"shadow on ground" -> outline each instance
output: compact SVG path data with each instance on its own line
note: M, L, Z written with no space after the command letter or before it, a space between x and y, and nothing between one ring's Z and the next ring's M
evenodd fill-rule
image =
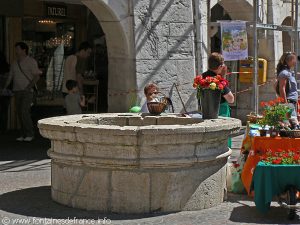
M297 214L294 220L288 220L287 217L287 209L286 209L279 207L271 207L271 208L267 214L261 214L256 210L255 206L238 206L240 207L235 207L232 212L229 220L233 222L244 223L257 223L258 220L260 224L274 224L274 221L276 221L276 224L300 224L299 217Z
M246 195L238 195L230 194L228 197L228 201L232 203L237 203L240 205L233 208L229 219L230 221L240 223L255 223L264 224L274 224L274 221L276 221L276 224L300 224L299 215L296 215L294 220L287 220L288 214L287 209L280 207L276 204L276 207L273 201L272 205L269 211L265 214L260 213L256 208L253 202L253 198Z
M96 219L105 217L114 220L137 219L153 217L157 216L166 215L158 213L152 214L131 215L111 214L105 214L98 211L90 211L78 209L73 208L62 205L55 202L51 199L51 186L41 186L39 187L29 188L10 192L0 195L0 210L15 214L33 217L47 218L60 219L75 218L82 219Z
M61 106L37 106L32 108L32 116L35 132L35 138L32 142L26 143L28 142L17 142L15 139L20 136L20 132L15 130L10 130L6 132L0 134L0 144L1 142L0 151L0 161L21 160L40 160L48 158L47 151L50 147L50 141L40 136L37 126L38 120L49 117L58 116L63 115L62 108Z
M0 134L1 152L0 161L19 160L39 160L46 159L48 158L47 153L47 151L50 147L50 141L42 137L36 132L36 134L35 139L31 142L19 142L15 140L19 135L20 134L16 131L8 131L8 132Z
M207 216L218 212L222 214L222 210L228 211L230 214L230 218L226 221L239 224L299 224L299 219L298 215L293 221L287 219L287 214L285 209L273 206L267 214L260 214L252 203L248 201L244 201L247 197L240 195L230 195L227 203L223 203L223 207L217 207L205 210L189 212L162 214L161 213L137 215L107 214L96 211L89 211L67 207L52 201L51 196L51 186L41 186L39 187L29 188L10 192L0 195L0 211L4 211L10 213L30 217L44 218L63 219L73 218L82 219L96 219L107 218L114 221L129 224L139 224L141 223L133 220L146 219L151 224L150 222L154 222L153 224L163 224L168 221L189 221L193 224L205 222ZM131 220L126 222L125 223L120 220ZM234 202L234 207L230 209L233 206L229 206ZM230 204L228 205L224 207L224 204ZM177 225L182 223L173 223Z

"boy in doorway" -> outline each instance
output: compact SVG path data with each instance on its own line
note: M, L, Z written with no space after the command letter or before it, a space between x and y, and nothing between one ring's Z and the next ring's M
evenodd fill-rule
M77 84L77 81L73 80L68 80L66 83L66 87L68 91L68 93L65 98L65 104L66 110L68 115L81 114L82 114L82 109L80 108L85 106L85 96L80 96Z

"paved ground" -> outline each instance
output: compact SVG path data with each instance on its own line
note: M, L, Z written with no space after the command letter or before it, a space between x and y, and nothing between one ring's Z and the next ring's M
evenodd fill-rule
M274 203L268 214L262 215L257 212L253 203L252 199L244 195L239 195L229 194L227 201L218 206L207 210L188 212L180 212L168 214L134 215L102 214L98 212L81 210L71 208L60 205L52 201L50 187L51 182L50 169L50 161L47 156L46 152L50 145L48 141L39 137L31 143L18 143L14 141L16 135L13 131L9 133L0 135L0 218L0 224L6 225L21 224L95 224L152 225L198 225L203 224L207 225L236 224L300 224L298 214L296 220L292 221L286 220L286 211ZM234 157L238 155L239 148L242 140L242 135L233 139L233 143Z

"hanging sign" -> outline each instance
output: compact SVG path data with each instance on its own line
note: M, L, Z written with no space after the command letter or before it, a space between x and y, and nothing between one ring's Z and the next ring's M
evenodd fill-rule
M67 15L67 7L63 5L46 5L46 15L49 17L66 17Z
M225 61L242 60L248 58L248 43L247 39L246 22L244 21L222 21L220 22L221 26L221 30L222 48L222 53Z

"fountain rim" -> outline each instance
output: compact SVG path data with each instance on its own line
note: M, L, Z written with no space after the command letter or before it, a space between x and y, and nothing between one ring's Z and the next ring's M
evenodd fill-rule
M141 131L145 132L153 130L160 131L180 130L181 131L190 131L191 133L198 132L214 131L227 130L238 128L241 126L241 122L239 119L224 117L219 117L218 119L214 119L206 120L198 119L198 123L174 124L158 124L136 125L123 125L101 124L80 123L79 121L86 119L113 118L123 118L121 117L130 118L141 118L141 114L131 113L105 113L101 114L88 114L72 115L53 117L42 119L38 121L38 129L61 130L65 131L84 130L93 129L100 130L117 130L121 132L134 132ZM197 121L192 118L178 117L173 117L180 114L166 114L162 116L157 116L147 115L143 118L157 118L155 119L163 118L161 119L168 118L189 119L192 121Z

